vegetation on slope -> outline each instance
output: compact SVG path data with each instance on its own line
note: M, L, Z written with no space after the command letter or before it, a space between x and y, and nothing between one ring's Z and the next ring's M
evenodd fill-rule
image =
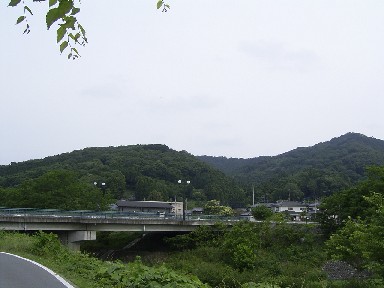
M260 157L248 159L242 159L204 156L198 157L203 161L233 177L249 191L254 185L256 194L256 200L265 201L274 201L280 199L287 199L296 200L321 198L350 187L365 178L365 167L373 165L384 165L384 141L367 137L363 135L354 133L349 133L337 138L306 148L299 148L274 157Z
M39 233L34 236L0 232L0 250L17 254L32 259L45 265L69 279L79 287L227 287L284 288L341 288L384 287L384 167L374 167L369 170L368 178L352 188L336 193L323 202L322 206L324 218L321 227L302 224L293 225L283 222L240 222L229 228L223 225L217 225L213 228L203 227L191 233L169 238L168 243L175 249L162 263L149 267L138 261L126 265L119 262L103 262L79 253L73 253L60 246L56 237L51 234ZM353 267L350 274L340 273L340 264L344 267ZM322 268L336 266L333 277Z
M322 221L320 226L312 226L304 224L293 225L282 222L264 222L258 223L242 222L229 229L219 226L212 230L205 228L168 240L177 249L184 249L183 253L176 253L166 262L170 267L192 273L213 286L224 287L239 287L250 281L261 284L268 283L277 287L355 287L384 287L384 167L371 167L368 172L368 178L352 188L337 192L322 203Z
M244 207L251 203L252 185L256 193L256 201L265 201L270 202L281 199L301 200L306 199L319 199L352 186L365 177L364 170L368 165L384 165L384 141L371 138L358 134L351 133L308 148L299 148L275 157L261 157L250 159L230 159L205 156L199 157L203 162L196 157L184 151L180 152L171 149L164 145L138 145L102 148L88 148L42 159L0 166L0 206L16 207L21 205L42 208L87 209L98 209L117 199L154 200L163 201L186 198L196 205L202 206L209 200L219 200L220 204L235 207ZM57 201L63 205L54 208L48 200L40 204L28 202L27 194L42 194L40 198L47 200L54 194L62 195L66 193L76 200L72 203ZM100 190L100 183L106 183L105 190ZM66 189L60 182L68 183ZM219 172L216 168L228 173Z
M136 145L130 146L99 148L88 148L38 160L33 160L4 166L0 166L0 194L7 195L1 199L9 199L9 195L25 194L27 189L36 190L31 193L50 193L57 190L65 190L57 180L62 178L67 179L72 178L74 185L79 185L66 190L75 190L84 195L89 201L94 202L89 205L94 207L100 203L100 189L95 189L93 183L106 183L106 188L103 194L115 199L127 198L126 199L167 201L175 198L179 199L183 197L202 203L208 200L218 200L223 204L235 207L243 206L247 203L244 191L234 184L233 180L184 151L180 152L171 149L164 145ZM0 202L0 206L9 206L9 203ZM88 209L83 204L81 209ZM23 206L31 206L27 202ZM180 185L177 180L183 180ZM93 194L94 201L90 200ZM52 205L50 208L59 208ZM188 179L190 184L185 183Z
M379 287L384 287L384 167L375 167L370 169L368 179L360 183L355 187L335 194L330 197L322 204L323 214L323 219L322 226L324 231L330 235L329 239L326 243L328 255L334 259L346 261L358 269L364 269L378 278L377 282Z
M350 221L356 222L363 221L371 221L380 218L380 214L383 204L382 198L384 197L384 166L382 167L370 167L367 172L368 178L351 188L340 191L324 199L321 205L321 217L320 217L322 228L325 233L330 234L344 227L345 224ZM376 200L372 201L373 196Z
M368 172L368 178L354 187L338 192L324 200L322 206L323 217L321 225L291 224L284 222L283 218L273 217L274 221L256 222L239 222L231 227L217 224L214 228L202 227L191 233L168 238L167 242L172 248L170 256L161 258L167 267L186 273L195 275L202 281L214 287L259 287L320 288L328 287L347 288L384 287L384 167L371 167ZM262 218L272 219L265 212L260 210L258 215Z
M164 266L152 267L145 266L139 259L131 263L125 264L118 262L104 262L88 256L88 255L68 250L62 246L54 234L38 233L31 236L20 234L0 231L0 251L12 253L31 259L48 267L61 275L70 281L79 288L100 287L114 287L118 288L129 287L133 288L154 287L178 287L182 288L187 287L191 288L210 287L204 284L194 276L176 272Z

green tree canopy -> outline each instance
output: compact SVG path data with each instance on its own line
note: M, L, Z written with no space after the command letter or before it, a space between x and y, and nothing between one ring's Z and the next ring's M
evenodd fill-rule
M244 191L235 184L233 180L206 164L200 161L194 156L184 151L179 152L171 149L165 145L131 145L127 146L98 148L88 148L46 158L39 160L33 160L7 165L0 165L0 187L6 188L19 187L23 182L37 178L50 171L61 170L75 171L79 181L92 186L94 182L101 183L106 183L107 190L114 199L133 199L137 200L162 199L166 201L175 198L179 200L185 197L189 200L203 201L217 199L224 205L235 207L243 207L247 204ZM177 181L181 179L185 179L181 184ZM189 180L190 184L186 184L185 180ZM203 202L198 205L203 206Z
M80 0L48 0L48 7L46 15L46 23L48 31L54 24L57 24L57 41L61 54L65 49L69 48L68 59L75 59L81 56L80 55L76 46L85 46L88 41L86 36L86 32L82 25L78 21L76 15L80 12L80 8L77 6L80 4ZM10 0L8 6L22 8L22 15L16 20L16 24L21 24L25 25L24 34L30 34L31 28L28 19L34 14L26 3L28 1L16 0ZM157 0L157 9L162 9L162 12L167 12L170 8L169 4L165 4L163 0ZM33 0L33 2L47 2L44 0Z
M348 219L356 220L357 219L361 219L365 220L375 214L376 207L368 201L365 200L365 197L371 196L373 192L377 193L380 195L384 195L384 167L375 166L367 168L367 179L359 184L352 188L341 191L332 195L324 200L321 205L322 214L321 219L322 227L327 233L331 233L345 224Z
M216 200L209 200L204 207L204 213L207 214L213 215L232 216L234 213L231 207L225 206L220 205L220 202Z
M252 216L257 220L265 220L269 218L274 214L271 209L263 205L259 205L251 209Z
M19 187L4 189L0 190L0 206L15 207L24 207L46 209L55 209L70 210L89 209L93 210L100 209L105 209L111 200L103 191L97 188L92 184L88 184L80 181L75 172L64 170L49 171L38 178L25 181Z
M345 226L332 235L326 243L328 253L333 258L337 260L343 260L348 262L354 266L361 269L366 269L384 278L384 195L380 193L374 193L368 197L364 197L364 200L374 207L376 208L374 213L369 217L364 220L360 219L354 220L351 218L347 219Z

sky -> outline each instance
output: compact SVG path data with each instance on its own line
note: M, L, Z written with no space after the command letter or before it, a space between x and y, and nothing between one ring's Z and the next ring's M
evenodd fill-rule
M75 61L68 60L65 53L61 56L56 40L56 26L47 31L45 24L45 15L48 3L25 0L34 14L29 19L31 33L23 36L24 24L15 25L18 16L23 14L22 7L7 7L7 1L0 2L0 165L46 157L84 148L142 144L164 144L175 150L185 150L194 155L204 155L248 158L277 155L297 148L311 146L352 131L384 140L384 1L324 0L243 0L235 1L221 0L167 1L171 8L166 14L156 9L156 0L82 0L78 19L86 31L89 44L78 49L82 57Z

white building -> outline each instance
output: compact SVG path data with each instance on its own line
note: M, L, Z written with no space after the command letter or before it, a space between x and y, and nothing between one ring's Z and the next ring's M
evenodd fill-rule
M284 211L300 213L305 212L307 211L308 207L306 204L301 203L293 201L279 201L273 205L274 212L284 212Z

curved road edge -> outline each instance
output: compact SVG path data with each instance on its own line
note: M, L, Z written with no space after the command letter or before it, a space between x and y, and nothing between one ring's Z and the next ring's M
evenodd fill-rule
M63 284L65 287L70 288L74 288L76 287L72 285L63 278L61 276L50 269L37 262L34 261L17 255L5 252L0 252L0 254L4 254L12 256L23 260L31 263L45 270Z

